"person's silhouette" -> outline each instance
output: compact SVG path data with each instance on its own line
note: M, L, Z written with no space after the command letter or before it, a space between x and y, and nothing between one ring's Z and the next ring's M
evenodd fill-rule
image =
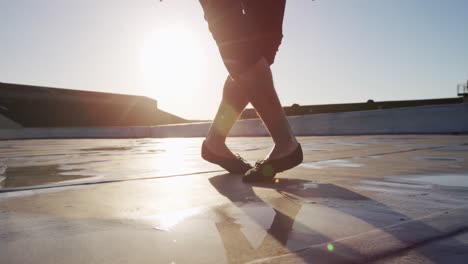
M260 181L273 178L277 173L294 167L302 162L302 149L292 132L274 86L270 67L274 62L276 54L282 39L282 27L286 0L200 0L210 30L218 46L221 56L229 74L225 81L222 99L216 116L202 147L202 156L205 160L218 164L230 172L237 173L244 173L244 181ZM241 113L250 101L265 124L275 144L272 150L264 160L256 163L253 168L240 157L233 154L225 144L226 137Z

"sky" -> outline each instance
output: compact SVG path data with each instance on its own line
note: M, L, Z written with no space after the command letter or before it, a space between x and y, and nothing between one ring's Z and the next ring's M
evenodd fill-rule
M188 119L211 119L214 115L221 98L223 84L227 74L203 16L203 11L196 0L55 0L0 0L0 82L150 96L158 101L159 108ZM283 26L284 38L272 69L276 88L282 104L286 106L295 103L302 105L364 102L370 99L379 101L456 97L456 84L465 82L468 78L468 0L288 0Z

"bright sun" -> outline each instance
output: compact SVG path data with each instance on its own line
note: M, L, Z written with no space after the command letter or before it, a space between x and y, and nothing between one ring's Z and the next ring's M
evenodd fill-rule
M171 108L180 107L183 100L178 100L182 95L187 96L194 92L194 86L200 86L202 81L206 60L204 54L205 48L200 37L185 26L177 25L171 25L171 26L159 29L148 35L144 44L141 55L141 59L142 71L144 75L145 87L145 94L155 98L164 106Z

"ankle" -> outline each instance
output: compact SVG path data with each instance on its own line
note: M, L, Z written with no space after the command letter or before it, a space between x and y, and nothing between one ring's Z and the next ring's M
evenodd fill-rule
M205 140L205 144L212 146L226 145L225 144L225 142L226 138L218 137L208 136Z

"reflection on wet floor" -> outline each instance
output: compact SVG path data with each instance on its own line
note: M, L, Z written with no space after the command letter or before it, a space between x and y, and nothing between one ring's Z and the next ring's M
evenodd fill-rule
M226 252L228 263L242 263L255 259L270 257L273 251L275 256L303 249L307 245L324 243L330 239L321 235L320 226L328 228L328 223L323 221L322 217L326 217L328 213L320 204L328 204L330 199L336 199L346 201L368 201L367 197L332 184L293 179L283 179L278 182L265 183L253 185L244 185L236 177L226 174L213 177L209 179L214 188L222 195L231 201L230 205L219 206L215 208L217 218L216 227L221 238ZM269 199L261 199L256 191L257 187L265 191L272 190L282 196ZM351 225L355 220L347 219ZM316 210L321 209L321 214Z
M8 188L30 186L40 185L50 183L73 180L78 179L86 178L86 176L80 175L74 175L74 170L65 170L61 169L59 165L46 165L42 166L14 167L9 168L2 174L4 178L0 183L1 188Z
M175 226L184 221L185 221L191 217L202 214L206 209L204 208L190 208L190 209L175 211L148 217L141 218L139 219L152 224L155 230L164 231L169 231Z
M378 180L380 181L370 180L362 180L357 187L359 189L364 190L381 193L394 194L406 194L411 195L415 194L426 195L432 188L431 186L425 183L421 182L417 183L388 181L384 181Z
M130 179L140 178L144 175L163 176L221 170L218 166L203 161L200 157L201 138L166 138L164 139L82 139L7 141L0 142L0 176L4 178L1 187L6 188L38 185L59 182L90 182L103 180ZM387 162L389 157L398 155L416 153L420 155L408 157L415 161L436 162L452 162L444 165L446 169L461 170L465 168L463 164L466 158L463 152L468 146L464 141L458 141L429 145L424 137L404 136L376 136L372 137L305 137L300 139L305 155L305 162L298 168L309 169L311 173L334 169L363 169ZM251 162L262 158L266 155L273 144L270 138L229 138L227 143L234 152L238 152ZM438 155L421 155L426 150L437 151ZM450 151L458 151L456 155L449 156ZM426 164L413 164L424 168Z
M351 236L387 226L409 221L425 232L440 233L437 229L416 220L368 197L348 189L333 184L295 179L282 179L278 182L265 183L253 185L245 185L234 175L225 174L208 178L211 184L219 194L227 198L229 202L216 205L210 208L195 208L160 214L144 220L152 219L156 224L155 230L169 233L167 244L170 240L177 241L176 252L182 250L184 244L189 243L183 236L189 230L193 230L195 236L209 237L214 240L219 239L225 251L211 254L225 256L227 263L244 263L255 260L268 260L272 257L301 251L312 245L323 245L325 250L332 251L336 250L341 254L361 254L334 241L345 234ZM386 188L395 189L403 188L426 192L430 188L421 185L385 182ZM399 234L393 239L397 244L400 239L405 239L405 234ZM218 236L213 236L210 226L213 222ZM378 181L373 182L369 181L368 185L383 183ZM302 259L308 263L312 259Z
M310 233L304 233L293 229L295 218L300 209L301 204L290 203L291 208L289 209L291 216L274 208L269 207L265 205L257 205L242 206L239 208L245 215L241 218L234 218L221 209L217 213L223 217L222 221L216 223L216 227L220 235L226 252L226 256L229 263L242 263L250 260L267 257L271 255L271 250L274 249L276 254L281 254L288 253L292 250L297 250L298 248L289 248L288 245L305 245L312 242L313 238ZM242 252L241 256L238 252Z
M312 162L306 162L300 165L303 167L311 169L319 169L333 167L357 168L364 166L364 164L357 163L353 162L350 160L341 159L337 159L335 160L331 160Z
M296 218L302 206L302 203L292 201L284 197L276 199L267 203L255 196L252 189L248 188L249 195L242 197L227 188L225 180L231 181L223 176L219 176L214 178L210 179L215 188L233 202L238 207L224 206L216 208L219 221L215 224L226 252L226 256L229 263L242 263L251 260L270 256L273 248L276 255L288 253L313 242L315 232L306 228L297 228L302 225L298 222L296 224ZM247 202L244 197L255 197L253 201Z
M424 176L420 175L412 176L400 177L401 179L413 182L431 184L450 187L468 187L468 173L464 174L448 174L428 175Z
M19 144L9 143L2 149L6 150L0 155L0 175L7 178L1 182L3 188L21 187L71 181L80 182L129 178L137 178L149 173L156 173L161 176L213 170L214 166L200 162L198 155L199 149L198 143L200 139L162 139L139 140L129 139L114 140L98 139L100 140L46 140L14 141Z
M22 259L21 245L35 245L35 253L45 258L55 254L60 257L77 254L81 257L101 257L117 256L126 263L139 263L143 255L148 256L156 263L242 263L259 260L269 262L270 258L284 254L297 257L298 262L313 263L318 259L301 255L307 248L319 246L325 251L319 257L326 260L338 256L361 256L364 251L375 246L366 244L371 236L352 244L343 244L343 239L353 238L379 230L388 235L384 243L407 246L415 241L409 241L407 229L399 228L410 222L412 231L439 236L444 232L420 219L436 213L452 217L450 210L465 205L468 198L464 159L468 159L467 152L450 153L449 147L463 146L466 137L445 137L438 141L411 136L376 136L372 137L300 137L305 153L305 164L280 175L273 181L250 185L243 183L239 175L226 174L217 167L202 161L199 156L201 139L171 139L73 140L0 142L0 183L5 187L47 184L51 182L92 182L111 179L132 179L116 183L83 186L79 188L56 188L50 192L42 189L21 193L18 189L0 195L0 252L5 257ZM261 158L273 146L269 138L231 138L227 144L251 159ZM445 250L467 246L456 239L446 238L438 249ZM160 177L187 171L187 177ZM430 260L432 255L422 249L419 254ZM51 251L59 244L65 244L64 251ZM395 226L392 233L382 229ZM76 254L77 247L83 250Z

